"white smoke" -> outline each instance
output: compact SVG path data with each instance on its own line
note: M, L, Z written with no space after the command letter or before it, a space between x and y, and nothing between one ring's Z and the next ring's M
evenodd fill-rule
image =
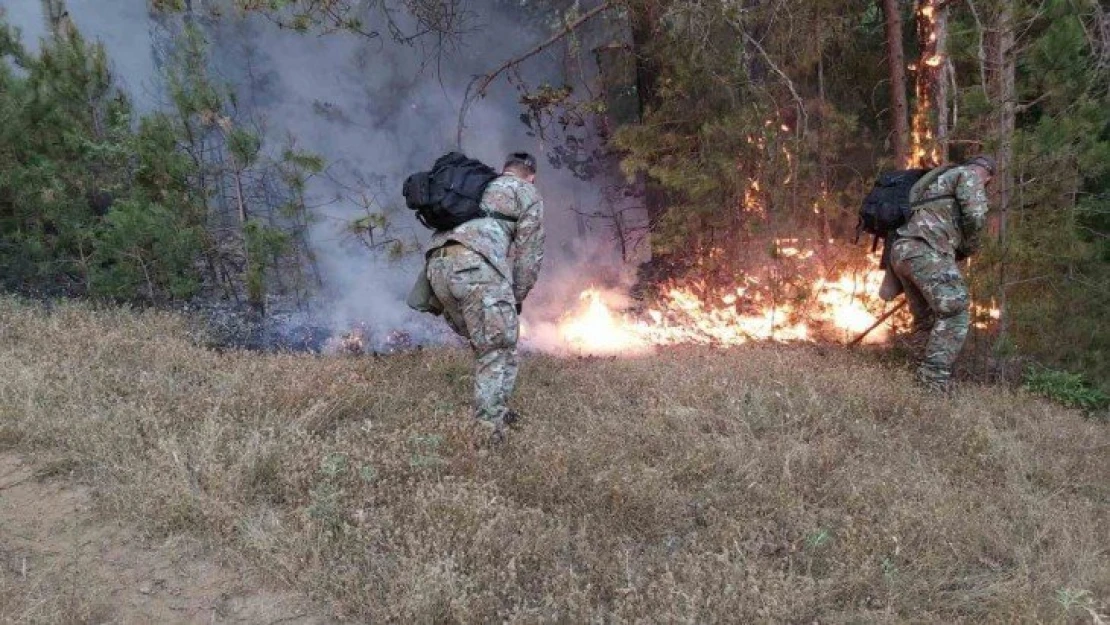
M392 42L387 35L371 41L355 34L297 34L258 16L225 11L219 20L204 20L214 73L236 87L241 105L264 123L271 148L295 136L299 148L322 155L329 164L329 176L317 179L309 190L319 218L310 236L325 286L317 306L337 332L360 322L378 328L403 330L423 340L442 336L442 321L410 311L403 301L423 263L418 253L396 261L368 249L348 233L349 222L367 214L354 198L359 194L390 216L390 233L412 247L422 247L429 235L404 207L399 188L406 175L429 166L436 157L455 148L459 108L472 78L527 50L550 34L547 29L500 0L485 0L470 7L477 19L453 50L430 63L419 47ZM528 134L529 128L520 121L519 92L501 80L468 110L464 146L467 154L497 167L509 151L527 150L540 156L539 188L545 199L548 238L545 267L536 291L525 305L525 317L534 325L549 324L571 305L582 288L593 285L615 288L628 285L627 266L606 219L591 216L605 208L598 181L580 181L568 172L547 167L543 156L552 146ZM68 0L71 17L87 38L103 40L122 85L133 97L140 112L156 109L165 101L158 71L158 22L149 13L145 0ZM9 21L23 30L25 43L31 44L46 31L39 0L0 0ZM521 76L531 85L562 80L563 47L557 46L523 65Z

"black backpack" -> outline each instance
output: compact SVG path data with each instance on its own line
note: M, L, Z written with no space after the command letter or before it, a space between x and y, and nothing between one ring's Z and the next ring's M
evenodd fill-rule
M912 212L909 196L913 185L932 170L926 169L908 169L884 172L878 178L869 194L864 198L860 211L856 234L856 243L864 231L875 236L872 251L876 250L879 239L885 238L907 222Z
M479 205L486 186L500 175L495 170L479 161L469 158L459 152L451 152L436 160L431 170L410 175L404 182L403 191L407 206L416 212L417 219L428 228L439 231L452 229L461 224L477 218L490 216ZM507 216L496 214L498 218L512 219Z

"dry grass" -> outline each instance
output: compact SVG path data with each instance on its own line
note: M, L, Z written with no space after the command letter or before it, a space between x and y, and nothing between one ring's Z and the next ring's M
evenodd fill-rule
M949 400L925 397L911 387L907 373L883 369L871 358L830 349L757 347L723 352L692 348L634 360L527 359L517 400L528 421L504 450L483 456L467 421L470 366L466 353L449 351L361 359L219 354L193 346L181 321L169 316L62 306L51 312L0 298L0 444L64 457L97 490L103 510L161 534L190 533L227 549L274 581L306 590L341 617L377 622L623 622L1092 622L1110 610L1110 431L1107 425L1007 389L970 387Z
M27 565L22 559L13 557L0 545L0 622L5 622L49 625L61 623L101 623L108 622L112 613L110 603L86 584L87 569L77 556L68 557L44 570L28 575L22 569Z

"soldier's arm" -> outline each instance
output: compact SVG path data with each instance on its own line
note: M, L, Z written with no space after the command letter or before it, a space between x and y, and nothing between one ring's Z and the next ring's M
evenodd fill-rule
M518 304L522 303L537 281L543 259L545 235L543 224L543 201L535 192L517 192L518 200L522 205L513 243L512 267L514 295Z
M961 173L960 179L957 185L955 194L960 208L959 222L963 243L962 248L957 251L959 256L967 257L977 252L981 244L980 235L985 226L988 209L988 204L986 191L982 181L976 174L966 171Z

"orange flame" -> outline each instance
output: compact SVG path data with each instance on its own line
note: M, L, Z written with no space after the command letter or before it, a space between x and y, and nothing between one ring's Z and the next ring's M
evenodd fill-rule
M638 314L618 310L613 304L619 298L600 289L590 288L580 294L576 307L564 315L557 325L559 341L572 352L594 354L631 354L645 352L656 346L697 344L727 347L763 340L790 342L838 339L846 341L873 326L886 305L876 295L884 274L876 270L858 274L844 273L832 278L814 280L811 285L812 296L805 302L772 302L766 288L757 278L748 277L740 284L710 294L700 282L665 286L655 307ZM776 244L779 255L798 261L812 257L815 251L798 247L794 240L779 240ZM870 343L885 341L889 330L880 326L864 339Z
M981 329L990 327L994 323L1001 319L1001 311L993 299L988 304L984 305L973 303L971 309L973 325Z
M565 316L559 327L559 337L567 345L578 351L586 351L597 354L637 352L646 349L648 345L640 334L638 326L615 313L604 300L602 292L596 289L589 289L579 294L579 306L571 315Z

